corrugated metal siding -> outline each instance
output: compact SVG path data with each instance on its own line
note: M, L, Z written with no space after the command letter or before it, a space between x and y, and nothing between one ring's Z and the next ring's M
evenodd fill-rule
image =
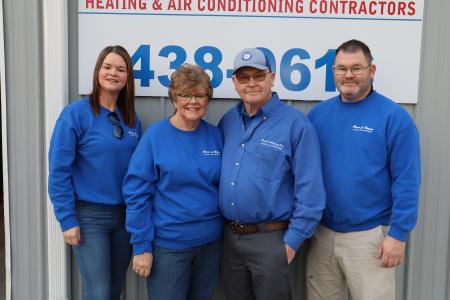
M8 100L8 131L11 225L13 299L46 299L45 244L45 196L43 153L44 144L42 83L41 79L42 43L40 0L3 0L5 29L6 73ZM449 120L450 110L450 22L450 2L446 0L425 1L425 9L421 68L420 97L418 104L404 106L415 119L421 133L423 178L419 222L410 239L406 263L397 270L397 299L412 300L427 299L449 299L450 293L450 158ZM78 56L77 1L68 1L69 17L69 73L71 99L77 98L78 76L77 72ZM166 98L138 98L137 109L145 127L171 113L172 107ZM145 281L128 272L125 295L125 299L145 299ZM215 99L211 104L206 119L215 124L224 112L238 100ZM304 299L304 273L305 257L302 253L296 260L296 299ZM73 299L81 299L79 279L75 263L72 258L73 271L72 282ZM287 101L302 112L307 112L316 103L300 101ZM216 299L223 299L223 294L219 288Z
M449 259L450 181L450 141L449 137L450 123L450 21L448 17L450 6L450 1L425 1L425 9L423 33L420 87L420 99L415 111L416 121L420 130L422 151L422 184L419 222L411 237L410 248L410 254L407 269L406 299L449 299L449 271L450 263Z
M11 247L12 293L14 299L45 299L45 281L40 279L40 274L45 274L45 215L45 196L46 190L42 180L45 169L43 165L43 149L45 138L43 134L43 105L42 84L39 79L42 73L40 2L36 0L26 1L3 1L5 58L7 101L8 158Z

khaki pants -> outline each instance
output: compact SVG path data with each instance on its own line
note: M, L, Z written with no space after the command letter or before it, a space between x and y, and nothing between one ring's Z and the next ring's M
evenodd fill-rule
M378 247L385 235L387 228L383 226L378 226L369 230L345 233L336 232L320 224L312 240L307 262L307 300L337 300L348 299L348 290L353 300L386 300L395 299L395 268L387 268L381 267L381 261L377 257Z

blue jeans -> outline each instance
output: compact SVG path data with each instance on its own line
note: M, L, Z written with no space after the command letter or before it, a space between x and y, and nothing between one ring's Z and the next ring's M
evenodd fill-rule
M82 282L84 300L119 300L122 291L122 287L130 260L131 254L130 236L125 229L125 205L109 205L78 201L76 206L78 220L80 225L81 245L72 248L77 260L80 270Z
M173 250L160 247L153 245L153 264L151 274L147 279L147 286L149 299L154 300L184 300L188 299L197 300L209 300L213 298L214 292L217 282L219 272L221 249L221 239L201 246L180 250Z

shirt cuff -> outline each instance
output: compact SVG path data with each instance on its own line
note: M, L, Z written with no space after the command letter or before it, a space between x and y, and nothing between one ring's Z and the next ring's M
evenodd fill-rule
M145 241L146 242L138 243L134 243L133 246L133 253L134 255L138 255L144 253L144 252L151 253L152 253L152 243L148 241L149 242Z
M409 232L401 230L401 229L390 227L389 232L388 230L388 235L400 241L405 242L406 242Z
M285 244L286 244L294 250L297 251L304 240L304 238L302 238L296 235L293 231L288 229L285 234L283 240Z
M61 229L63 232L69 229L80 225L75 215L70 215L60 221L60 225Z

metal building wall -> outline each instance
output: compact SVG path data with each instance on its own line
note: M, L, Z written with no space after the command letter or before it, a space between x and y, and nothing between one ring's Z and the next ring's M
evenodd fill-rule
M44 138L42 124L43 120L42 73L42 42L40 28L41 22L40 1L36 0L16 1L3 1L6 82L7 98L7 109L9 198L10 216L11 250L12 295L13 299L45 299L46 295L45 268L46 259L45 254L45 196L46 190L44 185L43 170L43 144Z
M5 36L6 77L8 116L8 146L11 234L12 299L48 299L46 268L46 213L46 198L44 154L45 132L43 126L44 117L42 54L42 20L41 6L44 0L3 0ZM450 299L450 141L449 137L450 123L450 20L447 16L450 11L450 2L446 0L425 1L419 104L404 106L415 119L421 133L423 178L419 221L410 239L406 263L397 272L397 299L411 300L430 299ZM69 29L69 93L71 99L77 99L78 73L78 46L77 1L68 1ZM145 126L166 116L172 111L166 98L138 98L137 109ZM145 281L128 272L125 299L145 299ZM237 100L214 100L210 105L207 120L215 124L220 117ZM296 259L297 275L296 299L304 299L303 274L305 257L301 255ZM74 261L72 259L72 289L73 299L81 299L79 280ZM300 110L306 112L313 106L313 102L287 101ZM223 299L223 293L219 290L216 299Z
M449 237L450 227L450 129L450 20L447 16L450 11L450 2L446 0L438 1L425 1L425 10L422 47L422 54L420 84L420 99L415 109L414 113L421 135L422 159L422 183L419 221L411 238L407 268L407 280L405 284L405 299L450 299L450 276L450 242Z

